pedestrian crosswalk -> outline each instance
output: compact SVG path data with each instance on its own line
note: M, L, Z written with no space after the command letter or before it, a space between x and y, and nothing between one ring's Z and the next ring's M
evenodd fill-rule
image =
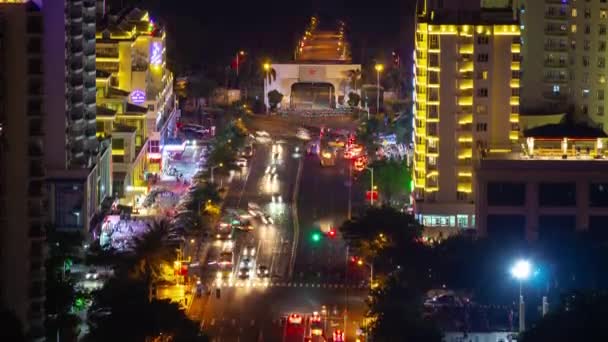
M365 284L355 284L333 283L321 283L299 282L286 282L242 281L235 281L233 282L227 282L219 283L215 282L214 285L220 287L254 288L277 287L307 288L317 288L336 289L340 288L363 289L369 286Z

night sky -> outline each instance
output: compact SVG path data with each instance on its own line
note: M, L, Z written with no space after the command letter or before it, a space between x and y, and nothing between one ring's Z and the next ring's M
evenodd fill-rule
M303 31L311 15L316 14L320 17L321 25L334 23L340 18L348 24L348 37L352 45L353 62L371 63L377 58L382 60L396 49L402 54L402 61L406 62L411 54L412 45L413 15L416 0L310 0L306 1L284 0L266 0L262 1L244 0L111 0L120 4L134 3L150 10L153 17L158 18L168 30L170 64L176 64L185 69L211 68L229 64L232 56L240 49L246 50L252 59L258 60L269 59L273 61L288 61L293 52L293 47Z

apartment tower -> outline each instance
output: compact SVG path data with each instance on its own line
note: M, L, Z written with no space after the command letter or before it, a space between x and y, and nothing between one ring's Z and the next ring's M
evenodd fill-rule
M43 140L44 135L43 124L44 117L42 51L43 18L39 6L32 2L0 3L0 92L0 166L0 215L0 299L0 310L9 310L19 318L29 339L38 340L44 337L45 270L45 250L46 192L44 187Z
M570 112L580 121L589 121L606 130L608 126L608 97L605 93L607 72L608 4L605 0L522 0L519 9L521 17L522 37L522 113L536 114L540 112Z
M50 192L50 218L53 226L57 231L76 232L91 230L91 222L101 202L111 194L110 155L105 153L108 148L98 141L96 134L96 51L95 47L96 21L96 0L47 0L43 9L44 17L44 39L45 87L47 116L45 122L46 139L45 144L45 163L48 170L48 181Z
M420 222L427 227L441 228L434 231L448 234L457 231L453 228L475 228L473 197L473 164L480 155L488 151L507 150L518 137L520 53L520 29L510 6L488 9L480 8L479 2L471 9L433 9L429 4L419 3L416 27L415 48L415 120L414 134L415 156L414 160L415 208Z

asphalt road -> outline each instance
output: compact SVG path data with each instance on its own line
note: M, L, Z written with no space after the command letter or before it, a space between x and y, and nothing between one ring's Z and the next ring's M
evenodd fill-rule
M337 227L346 217L348 200L348 168L346 162L340 160L335 167L321 168L317 157L297 154L296 147L303 153L303 143L294 138L296 126L278 126L271 119L262 123L262 128L270 132L275 140L282 139L280 157L275 159L276 148L269 144L256 144L255 153L246 169L234 176L224 207L247 209L249 203L255 203L273 218L274 225L265 225L253 219L255 230L248 232L237 232L234 241L236 260L231 281L214 282L215 265L208 265L202 270L202 274L210 289L208 293L194 300L189 311L191 317L200 321L201 328L216 341L284 341L301 340L301 336L293 336L286 327L284 318L291 313L299 313L305 317L326 307L327 335L336 329L343 329L346 315L347 341L354 341L355 331L363 319L367 284L353 275L348 280L344 276L346 261L345 246L339 237L314 244L308 236L326 222ZM257 266L262 264L270 268L270 278L239 279L238 274L245 247L254 247L256 251L254 261ZM268 176L265 170L273 164L276 168L276 180ZM272 203L273 196L282 199L281 203ZM219 249L217 241L211 249ZM201 260L205 265L209 260Z

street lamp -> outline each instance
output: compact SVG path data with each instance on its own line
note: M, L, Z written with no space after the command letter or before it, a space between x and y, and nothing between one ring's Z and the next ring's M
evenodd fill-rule
M526 260L519 260L512 266L511 270L511 275L519 281L519 333L523 332L525 329L525 304L523 299L522 288L522 283L530 277L531 273L532 266L530 262Z
M375 65L375 69L377 72L377 112L375 113L379 113L380 105L380 74L383 70L384 69L384 65L382 64L377 64Z
M264 76L264 94L266 109L266 113L268 114L269 101L268 100L268 94L270 83L270 72L271 66L269 62L263 64Z
M362 259L358 259L357 261L357 265L360 266L366 265L367 266L370 268L370 289L373 289L374 272L374 268L373 263L365 263Z
M236 71L237 79L239 76L239 62L240 56L244 56L245 55L245 51L241 50L237 52L236 57Z
M374 202L374 172L373 167L367 167L365 168L371 172L371 180L370 197L370 205L373 206Z
M223 167L223 163L219 163L218 165L214 166L212 166L210 170L211 174L211 182L213 185L214 181L214 169L218 168Z

